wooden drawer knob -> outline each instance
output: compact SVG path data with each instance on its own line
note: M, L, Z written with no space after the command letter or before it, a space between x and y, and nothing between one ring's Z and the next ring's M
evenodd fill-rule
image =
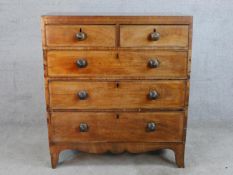
M76 62L77 67L82 68L83 68L87 67L88 63L85 59L78 59Z
M156 57L155 59L150 59L148 62L148 67L153 68L157 68L159 65L159 61Z
M149 91L148 96L148 97L150 100L154 100L158 98L158 94L157 91L153 90L154 91Z
M88 130L88 124L84 123L80 123L79 128L80 132L87 132Z
M78 92L77 96L78 96L80 100L83 100L87 99L88 95L88 94L85 90L81 90L83 91Z
M157 130L156 129L156 123L154 122L148 122L147 125L147 131L150 132Z

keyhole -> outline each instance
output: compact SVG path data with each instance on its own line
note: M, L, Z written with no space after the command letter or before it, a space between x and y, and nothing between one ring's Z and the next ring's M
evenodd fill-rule
M119 119L119 114L116 114L116 119Z
M156 29L154 29L154 32L156 32Z
M117 52L116 57L116 59L119 59L119 54Z
M80 32L82 32L82 29L80 27Z
M116 88L119 88L120 85L119 82L116 82Z

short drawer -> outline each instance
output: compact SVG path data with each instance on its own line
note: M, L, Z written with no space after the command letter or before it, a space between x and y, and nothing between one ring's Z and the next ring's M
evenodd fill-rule
M56 112L52 114L51 118L52 126L52 140L55 142L104 142L108 141L109 142L125 142L123 141L132 142L175 142L182 141L183 137L184 123L185 118L183 112L154 112L139 113L133 112L129 113L125 112L120 113L106 112Z
M168 80L148 81L144 80L144 81L79 81L52 81L49 83L50 101L51 108L56 109L136 109L140 108L145 109L155 109L180 108L184 108L186 80Z
M187 52L158 51L122 51L118 52L110 51L69 51L48 51L47 55L48 63L48 72L49 76L54 77L99 77L103 78L112 77L131 78L135 77L144 78L185 78L187 73Z
M121 25L120 28L120 46L123 47L148 47L167 48L171 48L184 49L188 48L188 25Z
M115 47L115 37L116 35L115 30L115 26L113 25L47 25L45 28L46 38L46 42L47 46L78 46L83 47L87 46L91 47L93 46L100 47L98 46L109 47Z

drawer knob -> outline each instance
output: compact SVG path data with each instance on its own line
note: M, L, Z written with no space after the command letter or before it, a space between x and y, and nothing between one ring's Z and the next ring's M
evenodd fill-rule
M83 32L79 31L81 32L76 33L76 38L78 41L82 41L86 39L87 38L87 34Z
M147 131L151 132L156 130L156 123L154 122L148 122L147 125Z
M150 91L148 94L148 98L151 100L154 100L158 98L158 94L157 91L153 90L154 91Z
M153 68L157 68L159 65L159 60L155 58L156 59L150 59L148 62L148 67Z
M80 100L84 100L88 97L88 93L86 91L82 90L83 91L78 92L78 94L77 94Z
M84 59L78 59L76 62L77 67L81 68L85 68L88 64L88 62Z
M160 34L158 31L157 33L155 29L154 32L150 33L149 38L151 41L158 41L160 38Z
M88 130L88 125L85 123L80 123L79 128L80 132L87 132Z

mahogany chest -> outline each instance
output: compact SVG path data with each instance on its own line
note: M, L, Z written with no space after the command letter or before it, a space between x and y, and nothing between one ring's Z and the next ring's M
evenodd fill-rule
M47 110L47 117L49 141L52 168L56 167L60 152L66 149L74 149L90 153L102 153L106 152L119 153L126 151L133 153L145 152L160 149L169 149L174 150L177 167L184 167L184 158L188 103L192 37L192 16L42 16L42 34L44 65L45 91Z

